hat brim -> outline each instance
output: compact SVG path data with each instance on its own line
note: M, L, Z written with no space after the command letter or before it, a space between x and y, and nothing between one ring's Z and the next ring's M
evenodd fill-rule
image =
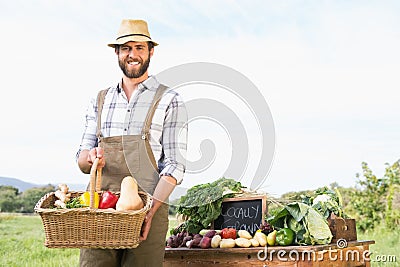
M115 48L116 46L124 44L131 41L136 42L151 42L156 46L159 44L145 36L126 36L128 37L119 38L119 39L112 42L108 43L108 46L111 47Z

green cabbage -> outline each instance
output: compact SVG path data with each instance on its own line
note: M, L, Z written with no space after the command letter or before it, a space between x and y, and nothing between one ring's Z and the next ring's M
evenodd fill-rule
M300 202L294 202L285 206L274 216L267 219L268 222L276 228L282 228L287 227L296 232L296 238L295 242L300 245L313 245L317 244L320 245L329 244L333 238L327 221L320 213L310 206Z

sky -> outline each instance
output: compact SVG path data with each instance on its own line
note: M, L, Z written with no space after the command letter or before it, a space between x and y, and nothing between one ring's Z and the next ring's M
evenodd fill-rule
M87 183L89 176L80 173L74 160L83 132L85 111L90 99L100 90L114 84L121 76L113 50L105 45L115 38L121 20L125 18L145 19L148 23L151 35L160 45L156 47L149 71L153 75L182 64L197 62L208 62L230 67L246 77L258 88L272 114L275 147L273 161L259 190L276 197L286 192L313 189L336 182L344 187L355 186L357 181L356 174L362 172L361 163L366 162L378 176L384 175L385 163L393 163L399 159L400 143L399 73L400 69L400 3L396 1L154 1L147 3L141 1L8 1L0 0L0 47L1 85L0 112L1 116L0 155L0 176L17 178L37 184ZM244 186L253 179L263 147L257 120L263 114L251 114L252 107L242 101L250 96L229 94L229 90L208 84L193 84L179 90L185 100L204 98L219 101L234 110L240 120L239 124L245 128L248 141L246 169L243 178ZM212 141L216 150L215 158L205 171L187 174L181 187L185 188L221 177L226 171L234 144L222 122L205 121L189 124L188 160L195 161L202 157L200 145L205 138Z

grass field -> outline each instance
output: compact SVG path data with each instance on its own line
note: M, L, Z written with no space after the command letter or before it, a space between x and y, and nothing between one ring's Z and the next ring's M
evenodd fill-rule
M6 215L0 213L0 266L14 267L48 267L79 266L79 249L49 249L43 246L44 238L43 227L39 216ZM400 245L400 235L398 231L388 232L385 228L380 228L371 233L365 234L358 234L358 240L375 240L376 244L369 247L372 253L371 258L373 260L386 258L386 262L373 262L370 266L400 266L400 255L399 251ZM171 225L176 223L172 221Z
M45 266L49 267L74 266L79 266L79 249L49 249L44 246L44 233L42 223L39 216L9 216L0 215L0 266L15 267L41 267Z

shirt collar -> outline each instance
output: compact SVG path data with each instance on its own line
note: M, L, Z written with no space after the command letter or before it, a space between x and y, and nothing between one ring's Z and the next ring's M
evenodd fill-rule
M141 92L145 90L156 91L160 83L158 81L155 77L155 76L150 75L147 79L138 85L138 91ZM119 81L116 87L118 93L121 93L122 87L122 81L123 80Z

